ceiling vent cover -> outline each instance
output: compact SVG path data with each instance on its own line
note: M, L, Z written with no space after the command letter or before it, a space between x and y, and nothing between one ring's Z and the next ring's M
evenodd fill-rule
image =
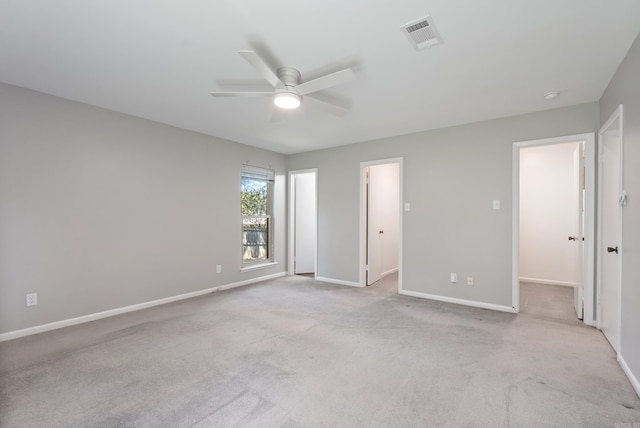
M444 43L439 33L431 16L427 16L401 26L402 31L416 50L421 50L430 47L434 45Z

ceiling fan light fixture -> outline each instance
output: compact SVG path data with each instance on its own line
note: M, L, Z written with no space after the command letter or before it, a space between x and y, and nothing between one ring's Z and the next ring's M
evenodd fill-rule
M292 92L284 91L285 92L280 92L275 95L274 100L274 104L278 107L284 109L294 109L298 108L301 104L301 96Z

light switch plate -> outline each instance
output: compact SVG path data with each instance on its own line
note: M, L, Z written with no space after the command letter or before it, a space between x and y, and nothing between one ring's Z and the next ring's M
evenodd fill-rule
M495 210L499 210L500 208L500 200L493 200L493 209Z

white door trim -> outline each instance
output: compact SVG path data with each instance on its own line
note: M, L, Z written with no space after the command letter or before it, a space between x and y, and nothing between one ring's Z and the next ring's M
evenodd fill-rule
M623 168L624 148L623 104L620 104L607 121L598 132L598 142L599 146L598 153L600 156L602 149L603 134L617 121L619 121L620 144L619 151L619 173L620 195L624 194ZM621 336L621 284L623 264L623 236L622 232L623 218L623 208L619 209L619 223L617 232L619 245L618 264L618 283L616 284L618 296L617 309L616 343L617 349L615 349L619 356L622 352L620 340ZM600 299L602 291L602 253L605 243L598 241L597 262L597 281L596 285L597 293L597 299ZM598 214L597 229L598 240L602 240L602 197L602 175L598 173L598 203L597 210ZM597 328L601 330L601 305L597 300Z
M316 190L315 194L316 202L315 210L316 238L318 235L318 170L317 168L290 171L288 171L288 189L289 195L288 202L289 206L288 227L288 246L287 250L288 272L289 275L294 275L294 264L295 232L295 183L294 178L296 175L313 173L315 176L315 182ZM314 271L314 276L318 278L318 241L316 240Z
M402 292L403 254L403 213L402 209L403 205L403 157L398 157L371 161L366 161L360 162L360 234L359 283L361 287L366 287L366 241L367 237L366 222L366 191L364 177L365 168L370 166L397 163L399 166L399 201L398 205L399 215L398 268L398 290Z
M513 199L512 206L512 306L515 312L519 312L519 281L520 213L520 184L520 150L527 147L540 146L581 141L585 142L585 160L586 172L585 183L584 254L585 262L583 267L584 289L584 323L588 325L594 325L594 300L595 225L595 133L590 133L581 134L518 142L513 143L512 176L512 195Z

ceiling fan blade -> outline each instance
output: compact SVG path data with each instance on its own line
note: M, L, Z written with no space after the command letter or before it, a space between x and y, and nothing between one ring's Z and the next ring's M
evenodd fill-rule
M252 51L244 51L237 51L241 56L255 68L258 72L271 86L275 87L279 85L284 86L283 82L281 81L273 71L263 60L259 55Z
M210 92L209 95L216 97L242 97L263 96L272 96L275 94L272 92L267 92L262 91L258 92Z
M312 107L320 109L328 113L341 117L345 115L349 111L345 108L319 99L311 96L305 96L303 102L303 103L308 104Z
M302 95L308 94L355 80L355 75L352 70L348 68L343 70L326 75L298 85L296 86L296 90Z

